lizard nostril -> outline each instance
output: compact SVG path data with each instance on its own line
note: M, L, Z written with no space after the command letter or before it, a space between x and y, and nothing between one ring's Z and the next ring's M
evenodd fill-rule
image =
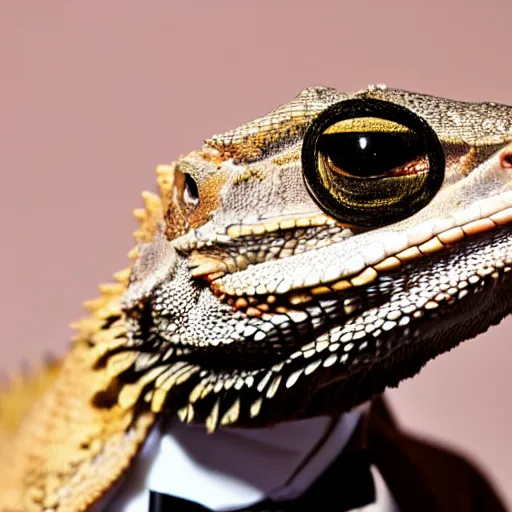
M512 168L512 152L505 152L501 157L501 164L502 168Z

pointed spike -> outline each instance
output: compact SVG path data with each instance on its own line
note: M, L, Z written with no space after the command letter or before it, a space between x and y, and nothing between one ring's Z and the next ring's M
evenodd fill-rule
M292 373L288 378L286 382L286 386L287 388L291 388L297 381L303 372L302 368Z
M208 417L207 417L205 425L208 433L211 434L216 430L218 422L219 416L219 407L220 409L219 398L215 403Z
M68 324L68 327L73 330L80 330L83 324L83 319L78 319L80 320L76 320Z
M189 396L189 401L190 403L194 403L199 399L204 388L206 384L204 380L202 380L194 387Z
M266 396L270 399L270 398L274 397L278 389L282 379L281 375L277 375L274 379L270 385L267 390Z
M129 409L135 405L139 398L141 393L146 385L154 381L163 370L162 368L158 367L144 374L139 380L132 384L126 384L121 390L118 397L118 402L121 407L126 410Z
M99 285L98 284L98 288L101 293L107 295L111 295L122 294L125 290L124 291L124 286L119 283L104 283Z
M151 411L156 414L160 412L161 412L167 396L167 391L163 389L159 388L155 390L151 404Z
M199 371L199 367L190 366L186 371L181 373L177 376L175 384L178 385L182 384L187 381L190 377Z
M260 396L251 406L250 409L250 417L253 418L259 415L259 414L261 410L263 400Z
M163 164L156 167L157 181L157 185L159 189L160 194L163 200L163 209L167 210L170 193L174 185L175 164L167 165Z
M138 246L136 246L128 252L128 258L131 259L135 259L139 256L139 252L140 250Z
M157 388L161 387L164 382L176 371L174 367L170 367L161 374L159 376L155 381L155 387Z
M110 379L115 378L132 366L135 358L133 353L123 352L124 353L114 354L108 359L106 371Z
M128 284L131 273L131 268L127 268L117 272L113 275L113 276L115 280L121 283L125 286L129 285Z
M190 259L191 273L192 277L199 277L219 272L225 272L226 268L224 262L216 258L201 256L195 256Z
M187 423L192 423L194 419L195 412L193 406L190 404L188 404L187 407Z
M186 421L187 415L187 407L185 406L177 411L178 419L179 417L180 421L184 423Z
M132 214L138 221L142 222L147 218L147 214L145 209L141 208L137 208L133 210L132 209Z
M166 378L159 379L156 383L157 387L164 389L165 391L169 391L174 385L176 380L180 374L186 371L190 368L186 362L182 361L177 361L172 367L165 371Z
M309 375L315 371L320 365L322 361L319 359L316 360L308 364L305 369L304 372L305 375Z
M106 301L104 297L97 297L99 298L91 299L87 300L83 302L83 306L88 312L93 313L100 309L104 306Z
M258 384L257 386L257 390L260 392L262 392L268 383L272 375L272 372L270 371L269 370Z
M152 192L145 190L147 191L142 191L141 195L143 199L146 209L150 210L156 207L161 206L161 201L159 197L159 196Z
M226 412L223 416L221 420L221 425L224 426L235 423L238 419L240 414L240 400L238 397L231 406Z
M202 399L206 397L208 394L212 392L214 386L212 382L208 382L204 387L201 393L201 394L200 398Z

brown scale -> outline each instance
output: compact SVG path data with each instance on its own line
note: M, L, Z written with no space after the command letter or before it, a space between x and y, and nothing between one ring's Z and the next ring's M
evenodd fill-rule
M275 295L259 296L246 296L236 298L224 295L220 299L232 306L234 310L243 312L250 317L260 317L265 313L285 313L295 308L291 307L291 303L287 305L287 297L276 297Z
M349 96L331 88L321 87L311 87L303 90L292 101L273 110L263 117L254 120L226 133L213 136L206 141L207 145L218 150L221 155L232 158L236 161L242 161L249 162L261 157L269 146L281 140L298 136L302 134L312 119L318 115L322 110L336 101L339 101Z

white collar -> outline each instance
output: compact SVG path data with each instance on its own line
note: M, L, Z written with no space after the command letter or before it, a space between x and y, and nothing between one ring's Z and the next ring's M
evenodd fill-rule
M262 429L244 429L222 428L212 435L207 435L203 426L186 425L174 420L164 433L155 428L137 460L129 480L123 487L123 491L109 508L110 512L148 512L148 490L180 497L200 503L213 510L239 509L261 501L266 498L281 499L290 499L303 493L340 453L352 435L366 405L343 415L320 448L290 483L285 484L297 468L325 435L331 424L331 418L323 417L280 424L274 427Z

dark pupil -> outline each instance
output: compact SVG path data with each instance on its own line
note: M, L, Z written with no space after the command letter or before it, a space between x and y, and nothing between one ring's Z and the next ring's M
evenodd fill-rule
M329 157L335 166L346 173L361 178L377 176L385 174L394 169L414 160L425 153L425 147L418 137L414 133L356 132L325 134L319 138L319 149L324 155Z
M195 181L189 173L185 174L185 183L189 194L191 199L196 200L200 199L199 198L199 193L197 185Z

